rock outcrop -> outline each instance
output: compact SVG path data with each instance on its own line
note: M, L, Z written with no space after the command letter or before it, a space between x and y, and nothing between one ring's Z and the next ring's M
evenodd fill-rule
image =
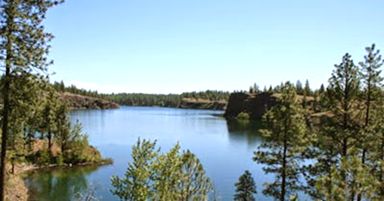
M202 109L221 110L225 110L227 103L226 101L212 101L204 99L199 99L183 98L179 106L179 108L194 109Z
M240 92L238 93L231 93L226 110L224 116L227 118L235 118L241 113L245 113L249 114L250 118L254 120L261 119L264 113L273 106L277 104L277 95L269 93L265 93L253 94Z
M224 116L227 118L239 118L245 114L249 115L249 119L253 120L257 120L261 119L264 114L272 107L278 104L279 98L282 94L275 93L271 93L265 92L256 94L254 93L247 93L240 92L236 93L231 93L226 110ZM318 113L313 110L314 98L310 96L303 98L305 97L301 95L297 95L297 98L300 103L304 104L303 101L305 101L306 108L311 116L318 118L323 117L325 113ZM329 116L328 112L326 116Z
M68 105L70 109L112 109L119 108L119 104L109 101L97 98L79 95L66 92L60 94L62 100L66 102Z

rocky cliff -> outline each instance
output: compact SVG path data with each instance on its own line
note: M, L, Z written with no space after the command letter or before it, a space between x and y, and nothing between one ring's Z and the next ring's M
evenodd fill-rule
M260 119L266 111L277 103L277 95L269 93L265 93L253 94L240 92L238 93L231 93L226 110L224 116L227 118L235 118L241 113L247 113L251 119Z
M68 105L70 109L112 109L119 108L119 104L109 101L97 98L79 95L66 92L60 94L62 100L66 102L67 102Z
M225 110L225 108L227 104L227 102L223 100L224 101L212 101L204 99L197 99L187 98L183 98L179 106L179 108L198 109L204 109L221 110Z
M247 93L240 92L236 93L231 93L226 110L224 116L227 118L236 118L244 116L244 114L248 114L245 116L249 116L249 119L256 120L261 119L265 112L278 103L278 99L281 94L275 93L274 94L266 92L256 94L254 93ZM317 113L312 110L314 102L314 97L305 97L305 103L309 113L313 116L319 115L323 117L322 113ZM302 103L304 99L304 97L300 95L297 95L298 101Z

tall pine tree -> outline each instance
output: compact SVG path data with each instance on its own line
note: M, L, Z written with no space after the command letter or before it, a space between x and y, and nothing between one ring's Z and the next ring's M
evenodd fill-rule
M335 146L339 148L339 153L343 156L347 156L348 151L352 138L356 137L357 133L356 118L357 113L356 108L358 97L359 86L358 69L354 63L350 55L348 53L343 56L342 61L339 65L335 65L335 69L332 74L331 78L329 80L329 88L328 88L330 99L331 104L329 106L334 116L335 122L334 127L335 125L336 131L333 137L335 140Z
M270 109L264 116L263 120L265 128L260 131L265 140L265 142L260 146L258 151L255 154L254 159L256 162L266 165L263 169L265 173L271 173L275 174L275 180L271 183L267 183L263 193L281 201L285 200L299 188L299 171L300 167L301 153L306 150L311 139L307 131L307 127L302 106L300 105L293 86L287 82L282 88L282 94L278 104Z
M375 126L373 118L372 110L377 110L380 96L382 83L383 79L380 74L381 74L380 68L384 62L380 54L380 51L375 49L375 44L373 44L369 47L366 47L367 54L364 58L364 61L359 63L361 70L360 70L363 83L363 97L362 101L365 107L363 111L364 115L364 123L359 140L359 144L362 150L361 157L362 162L363 166L366 162L367 156L375 140L377 139L373 131ZM362 198L362 194L359 194L357 200L360 201Z
M256 200L254 196L257 192L256 190L256 186L251 174L248 170L246 170L243 175L241 175L238 181L235 185L236 189L236 192L234 196L234 200L237 201L254 201Z
M52 36L45 32L42 24L48 9L60 1L52 0L37 1L33 0L1 0L0 17L0 58L1 66L4 66L4 83L2 87L3 102L2 121L2 132L0 166L1 166L0 175L0 201L4 201L5 165L7 146L7 140L9 133L9 119L11 111L10 102L10 94L12 94L11 85L14 80L20 74L30 74L41 70L45 70L47 66L50 62L45 58L49 48L48 43Z

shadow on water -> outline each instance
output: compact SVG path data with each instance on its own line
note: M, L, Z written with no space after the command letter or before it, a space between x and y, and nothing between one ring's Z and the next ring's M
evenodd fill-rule
M53 168L30 173L26 178L25 182L29 190L29 201L49 201L53 200L58 201L63 201L74 200L75 196L80 193L83 193L88 190L89 185L86 177L91 173L99 168L96 166L88 166L84 167L62 168Z
M226 121L230 140L232 142L241 142L245 141L248 145L253 147L259 144L262 139L261 134L260 136L259 129L260 129L262 125L261 121L245 121L233 119L230 119Z

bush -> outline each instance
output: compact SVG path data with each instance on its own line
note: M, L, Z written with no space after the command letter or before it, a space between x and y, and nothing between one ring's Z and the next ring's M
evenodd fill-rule
M242 112L237 115L236 119L241 120L250 120L250 118L249 114L245 112Z
M41 166L42 165L46 165L50 164L51 160L49 152L46 150L41 151L43 150L36 152L34 159L33 163L34 161L36 164Z

